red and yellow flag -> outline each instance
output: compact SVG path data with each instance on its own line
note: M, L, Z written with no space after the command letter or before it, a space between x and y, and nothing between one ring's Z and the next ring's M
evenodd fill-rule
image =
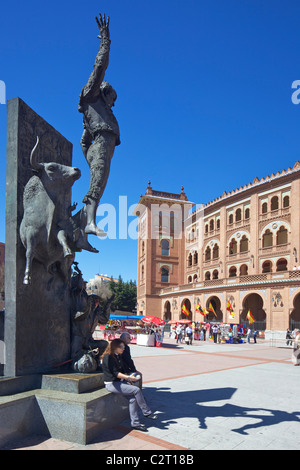
M190 313L186 306L185 307L185 303L182 307L181 312L185 314L187 316L191 315L190 314Z
M197 303L196 310L196 311L200 313L201 315L206 316L207 314L207 312L198 304Z
M213 307L211 302L210 301L208 308L209 311L212 312L217 318L217 315Z
M227 305L226 310L230 312L230 315L233 319L235 315L235 314L231 303L229 299Z
M255 322L255 320L250 310L249 310L246 318L249 320L250 325Z

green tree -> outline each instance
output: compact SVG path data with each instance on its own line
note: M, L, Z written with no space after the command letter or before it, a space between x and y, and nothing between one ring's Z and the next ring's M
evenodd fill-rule
M137 291L136 282L131 280L127 282L124 282L120 274L117 284L111 279L109 286L112 291L115 295L115 298L113 302L113 307L118 310L131 312L135 309L136 305L137 297Z

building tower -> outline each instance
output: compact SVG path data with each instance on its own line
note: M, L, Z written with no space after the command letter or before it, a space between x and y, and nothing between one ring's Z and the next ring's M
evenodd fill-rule
M171 311L176 306L168 305L162 307L160 296L161 291L166 287L171 288L184 283L185 271L185 235L184 222L194 204L189 201L182 188L181 193L177 194L152 190L150 180L145 195L142 195L135 211L139 218L138 261L137 300L137 311L139 315L153 315L166 319L171 319Z

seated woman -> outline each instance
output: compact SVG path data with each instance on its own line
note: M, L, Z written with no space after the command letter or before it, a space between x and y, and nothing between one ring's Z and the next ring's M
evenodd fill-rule
M124 367L122 361L122 355L125 348L125 343L119 339L114 339L108 346L102 356L102 366L104 374L104 381L106 389L111 392L125 396L129 401L129 411L131 422L131 428L143 431L147 431L147 427L140 423L138 412L138 408L140 408L144 416L151 419L155 419L158 417L153 414L147 404L140 388L127 382L138 382L140 379L133 374L129 375L125 373Z

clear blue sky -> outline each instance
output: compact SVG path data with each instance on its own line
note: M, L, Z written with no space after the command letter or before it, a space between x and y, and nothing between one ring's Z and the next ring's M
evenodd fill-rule
M183 184L189 199L197 203L206 203L222 194L252 181L255 176L261 177L294 165L300 157L300 107L291 103L292 82L300 79L300 4L298 0L150 0L52 1L48 3L35 0L2 2L0 37L0 79L6 82L8 100L18 96L74 144L73 163L81 168L83 176L74 186L73 199L82 207L81 200L88 187L89 171L79 145L82 129L82 115L77 112L78 97L91 72L99 44L95 15L102 11L111 16L111 47L110 64L105 78L117 89L118 97L114 111L120 126L122 143L115 151L110 176L102 202L118 206L119 195L128 196L128 206L137 202L151 180L153 189L178 192ZM99 255L84 253L76 256L87 279L99 273L117 276L121 274L125 280L136 279L137 263L137 242L132 240L99 240L94 237L90 240L100 251ZM0 184L0 241L4 241L6 123L6 107L0 104L0 153L1 157Z

